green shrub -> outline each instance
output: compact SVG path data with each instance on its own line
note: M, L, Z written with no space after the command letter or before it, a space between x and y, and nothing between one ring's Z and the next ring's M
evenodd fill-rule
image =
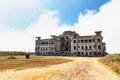
M29 53L32 55L35 53L31 52L23 52L11 51L1 51L0 54L0 56L8 56L15 55L13 56L21 55L25 55Z

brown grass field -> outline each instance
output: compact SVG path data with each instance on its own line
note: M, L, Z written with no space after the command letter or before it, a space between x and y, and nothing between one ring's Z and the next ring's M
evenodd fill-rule
M0 80L120 80L120 76L119 78L120 72L119 74L120 66L120 55L116 54L111 54L104 57L68 57L50 56L30 56L30 59L25 59L25 56L16 56L15 55L16 59L13 59L9 60L8 57L10 56L1 56L0 59ZM115 73L117 73L118 74L117 76ZM63 64L60 64L61 63ZM13 70L10 70L11 69Z
M25 56L16 56L16 59L8 59L8 56L4 57L0 57L0 71L4 71L12 69L19 70L31 68L40 67L46 67L52 65L63 63L67 62L72 61L72 60L60 58L59 57L47 56L30 56L30 59L25 59Z
M99 60L100 62L101 63L111 70L112 71L116 73L118 73L116 74L120 76L120 54L111 54L109 55L108 55L104 57Z

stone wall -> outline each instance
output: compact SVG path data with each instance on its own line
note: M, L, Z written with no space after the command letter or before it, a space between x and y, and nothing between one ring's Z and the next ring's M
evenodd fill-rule
M58 36L52 35L51 37L53 38L49 39L42 39L39 37L37 37L35 48L35 53L38 55L44 55L44 56L48 55L63 56L102 56L106 55L106 44L102 42L103 38L101 35L101 31L99 31L95 32L95 35L85 36L81 36L77 33L74 31L64 31L66 32L62 32L64 33Z

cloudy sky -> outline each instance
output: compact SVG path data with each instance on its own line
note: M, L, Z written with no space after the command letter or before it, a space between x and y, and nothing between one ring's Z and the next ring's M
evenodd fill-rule
M120 41L120 30L120 9L119 11L120 5L120 0L0 0L0 51L34 51L35 45L35 36L39 36L43 38L49 38L51 34L52 35L58 35L62 33L62 32L66 30L70 30L75 31L81 35L94 35L94 31L102 31L102 36L103 34L104 40L102 41L106 42L107 46L107 52L113 53L120 52L120 47L119 49Z

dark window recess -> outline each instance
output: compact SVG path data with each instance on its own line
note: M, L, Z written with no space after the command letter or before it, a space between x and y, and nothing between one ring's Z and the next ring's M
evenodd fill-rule
M99 51L101 48L101 46L98 46Z
M86 43L88 40L85 40Z
M92 49L91 45L90 47L89 45L89 49Z
M69 51L69 48L67 47L64 48L66 49L64 50Z
M76 50L76 46L74 46L74 50Z
M66 36L66 39L69 39L69 36Z
M74 35L74 39L75 38L78 36Z
M74 43L76 43L76 40L74 40Z
M86 56L88 56L88 52L86 52Z
M53 44L53 41L50 43Z
M95 42L95 39L93 39L93 42Z
M92 53L93 52L90 52L90 56Z
M82 55L84 55L84 52L82 52Z
M82 51L84 49L83 45L82 47Z
M100 42L100 39L98 39L98 42Z
M80 43L80 40L78 40L78 43Z
M83 40L81 40L81 43L85 41Z
M50 42L49 43L50 45Z
M48 42L45 43L48 44Z
M51 50L53 50L53 47L51 47Z
M45 42L44 43L45 45Z
M85 46L85 47L87 51L87 46Z
M89 41L90 42L92 42L91 38Z
M99 56L99 51L98 54Z
M96 52L94 52L94 55L96 55Z
M106 47L104 45L104 50L106 50Z
M66 42L66 45L69 45L69 42Z

